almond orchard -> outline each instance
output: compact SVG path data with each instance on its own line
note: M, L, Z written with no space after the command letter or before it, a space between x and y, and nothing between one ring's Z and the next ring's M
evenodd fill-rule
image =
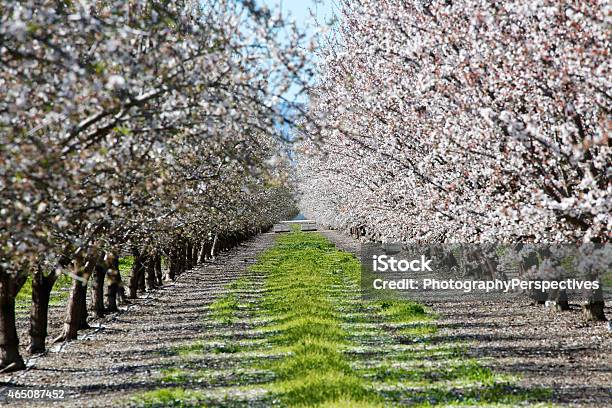
M442 1L420 2L358 0L341 2L341 21L320 51L320 78L311 98L310 111L327 122L321 133L307 134L299 149L298 164L302 208L310 215L335 228L350 230L366 239L412 243L539 243L552 244L585 243L582 252L597 259L604 250L606 263L579 267L583 273L609 269L609 247L594 249L592 245L609 243L612 226L612 150L609 136L611 100L609 32L610 6L606 2L544 1ZM589 318L603 318L601 301Z
M23 363L18 353L13 313L15 295L31 274L37 293L32 312L33 351L43 351L46 331L46 300L58 274L67 273L75 278L64 338L74 338L79 327L79 307L84 303L84 283L95 274L98 313L103 314L103 283L108 272L113 292L120 279L116 263L123 247L140 258L153 260L163 254L175 265L216 239L236 240L264 229L293 210L293 200L286 184L287 163L280 162L282 136L277 123L290 123L293 119L271 102L293 84L306 85L305 51L295 46L301 35L277 17L249 2L217 1L201 5L197 2L101 2L93 7L71 2L8 2L0 4L0 86L3 95L0 104L0 195L2 202L0 262L2 317L0 325L1 367L23 368ZM293 30L291 40L284 44L277 41L276 30Z
M267 0L23 0L0 0L0 401L23 406L307 406L330 407L433 406L607 406L610 401L610 311L612 204L612 94L610 46L611 4L603 0L311 0L309 25L303 26L286 12L302 2ZM368 298L364 259L374 259L375 266L408 274L453 271L470 280L469 289L521 282L592 282L578 303L565 288L517 289L518 296L458 297L443 302L422 292L418 297ZM410 253L412 261L385 255L359 259L369 244ZM328 22L316 12L320 5L334 11ZM425 276L442 287L439 276Z

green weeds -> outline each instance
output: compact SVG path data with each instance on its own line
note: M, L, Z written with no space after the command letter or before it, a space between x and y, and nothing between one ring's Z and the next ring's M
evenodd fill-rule
M229 293L222 297L213 303L210 307L211 313L211 317L215 320L221 322L228 323L232 323L235 319L235 313L239 307L238 300L237 296L233 293Z
M262 255L253 270L267 272L266 293L261 303L265 314L272 316L285 315L283 323L267 327L272 333L269 340L275 347L289 350L287 357L263 365L274 372L277 380L269 386L274 398L289 406L321 404L336 401L373 401L377 399L364 381L351 367L350 362L343 351L348 344L346 331L341 328L341 317L330 295L330 287L342 287L344 274L343 267L351 264L351 256L338 250L321 235L296 232L279 237L276 246Z
M119 258L119 271L121 274L123 279L125 280L125 278L131 274L131 272L134 262L134 257L132 256L127 256Z
M55 283L51 292L49 302L49 306L56 306L61 304L69 297L69 288L72 281L70 276L62 274L58 278ZM32 281L31 277L28 277L25 283L15 299L17 309L25 309L30 307L32 296Z

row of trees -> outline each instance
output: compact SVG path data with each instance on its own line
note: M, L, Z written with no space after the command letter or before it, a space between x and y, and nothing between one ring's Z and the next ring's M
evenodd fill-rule
M341 22L320 54L322 76L311 101L310 110L324 116L330 125L323 131L323 144L315 134L302 144L298 161L302 207L322 222L373 240L419 243L503 242L508 243L608 243L612 226L612 144L610 138L612 91L610 77L609 7L605 1L512 1L468 0L454 1L346 0L340 2ZM604 314L597 312L589 317L600 318Z
M286 178L287 164L282 158L283 143L279 128L293 125L294 118L278 107L280 99L290 86L305 88L309 79L306 50L297 46L303 39L294 26L250 1L217 0L203 1L144 0L89 2L31 0L22 2L0 1L0 279L0 369L7 371L24 368L15 327L15 297L29 275L32 279L31 353L44 351L49 294L57 277L64 272L74 277L63 333L57 340L75 339L78 329L87 326L86 287L91 277L93 312L98 316L115 309L123 289L117 259L126 252L134 254L135 265L130 278L128 296L136 298L138 287L152 289L162 282L161 256L169 261L168 280L207 257L269 226L292 211L295 204Z

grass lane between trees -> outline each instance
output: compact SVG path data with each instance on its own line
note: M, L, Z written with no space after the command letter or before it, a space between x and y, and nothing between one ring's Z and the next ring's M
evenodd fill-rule
M543 405L551 391L543 389L523 389L515 385L516 378L496 374L477 360L466 357L463 345L434 341L437 331L435 316L419 304L407 301L365 301L359 296L360 263L353 255L339 250L320 234L293 232L279 237L275 246L262 254L244 277L228 285L226 294L209 306L205 318L210 331L204 339L172 351L181 363L163 372L158 389L142 393L132 398L129 403L138 406L268 406L272 404L283 406L366 407L405 405L415 406L476 405Z

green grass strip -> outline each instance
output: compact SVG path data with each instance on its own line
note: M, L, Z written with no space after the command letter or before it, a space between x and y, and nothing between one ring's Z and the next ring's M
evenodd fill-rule
M379 397L370 390L366 381L353 370L347 357L343 352L348 344L347 334L341 327L342 319L330 297L330 288L343 286L345 275L360 264L350 255L341 251L319 234L295 232L280 236L275 247L265 252L254 266L254 270L267 273L266 288L262 309L266 315L284 317L280 323L267 327L271 334L269 341L278 348L289 350L287 357L272 361L267 367L275 373L276 381L269 387L283 406L321 405L354 406L358 403L362 406L379 403Z

